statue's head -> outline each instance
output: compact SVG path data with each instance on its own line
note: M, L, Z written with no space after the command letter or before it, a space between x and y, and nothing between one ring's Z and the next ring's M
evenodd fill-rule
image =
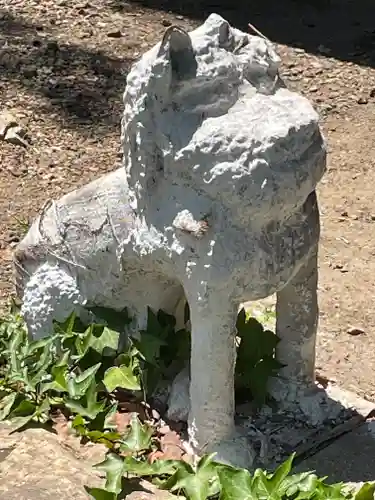
M141 211L147 206L147 201L161 182L189 187L236 210L241 205L244 210L243 217L254 215L264 204L272 206L278 181L271 171L273 161L288 177L288 164L293 169L299 160L298 136L304 135L307 145L319 131L316 115L307 100L285 89L278 75L279 58L271 43L264 38L247 34L233 28L220 16L213 14L200 27L189 33L178 27L172 26L165 31L162 41L145 54L133 67L128 76L124 99L125 108L122 126L122 138L124 150L124 162L134 206ZM315 175L309 186L305 186L302 198L314 188L320 174ZM294 184L300 184L308 174L299 173L298 179L293 171ZM271 141L279 136L282 140L277 152ZM287 165L280 165L280 159L283 152ZM290 138L293 143L288 151Z

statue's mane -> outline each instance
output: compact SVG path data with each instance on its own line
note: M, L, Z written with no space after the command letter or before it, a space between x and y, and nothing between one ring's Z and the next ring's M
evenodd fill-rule
M303 152L296 150L296 158L288 152L289 136L296 133L307 136L307 143L317 130L317 116L307 101L290 92L270 105L267 100L281 87L278 73L279 59L271 43L261 37L249 35L233 28L220 16L213 14L199 28L189 33L175 26L168 28L160 43L143 55L130 71L124 96L124 112L122 126L122 140L124 152L124 164L128 178L130 196L133 207L142 212L160 182L192 188L227 206L249 205L248 213L259 211L260 205L275 205L272 182L267 168L275 151L262 150L258 156L260 146L266 145L270 136L281 137L285 147L285 158L292 164ZM283 189L293 190L298 178ZM294 99L301 108L293 112ZM263 110L270 115L264 123ZM281 115L281 129L277 123ZM263 182L266 174L268 184ZM293 123L293 132L288 130Z

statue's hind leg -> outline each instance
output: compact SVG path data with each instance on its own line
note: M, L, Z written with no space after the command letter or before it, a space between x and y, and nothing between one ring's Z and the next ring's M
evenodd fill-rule
M276 320L276 332L280 339L277 349L277 358L284 366L279 373L279 377L274 380L271 392L272 396L277 400L279 409L303 415L303 419L314 425L321 424L326 418L335 418L342 411L342 406L329 398L326 392L315 384L315 356L318 315L317 286L318 275L317 256L317 245L311 252L309 257L296 274L284 288L277 293Z
M276 332L280 339L277 349L277 359L286 366L279 371L281 383L277 381L274 386L273 391L279 400L293 399L297 396L296 391L314 386L315 372L315 351L318 316L317 287L318 272L317 267L317 248L314 248L308 259L285 287L277 293L276 314ZM277 388L281 391L278 395Z

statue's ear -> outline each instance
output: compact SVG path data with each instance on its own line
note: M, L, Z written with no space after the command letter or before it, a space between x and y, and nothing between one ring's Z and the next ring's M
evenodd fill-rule
M161 46L165 48L169 51L169 56L173 75L172 78L176 80L185 80L193 78L196 76L197 64L190 36L186 31L179 27L175 26L171 26L165 31Z
M219 25L219 37L218 42L219 40L219 46L224 48L228 48L228 47L232 42L232 34L230 26L228 22L226 21L225 21Z

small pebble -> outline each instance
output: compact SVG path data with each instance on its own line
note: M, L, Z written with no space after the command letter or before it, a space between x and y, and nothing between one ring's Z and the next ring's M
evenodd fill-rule
M366 104L368 103L368 99L364 97L360 97L357 101L358 104Z
M114 38L121 38L122 36L122 32L119 30L115 30L117 31L109 32L107 33L107 37Z
M160 414L156 409L152 409L151 413L154 420L158 421L159 419L160 421Z
M347 333L353 336L357 336L360 335L365 334L365 331L362 329L357 327L353 327L349 329L348 329Z

